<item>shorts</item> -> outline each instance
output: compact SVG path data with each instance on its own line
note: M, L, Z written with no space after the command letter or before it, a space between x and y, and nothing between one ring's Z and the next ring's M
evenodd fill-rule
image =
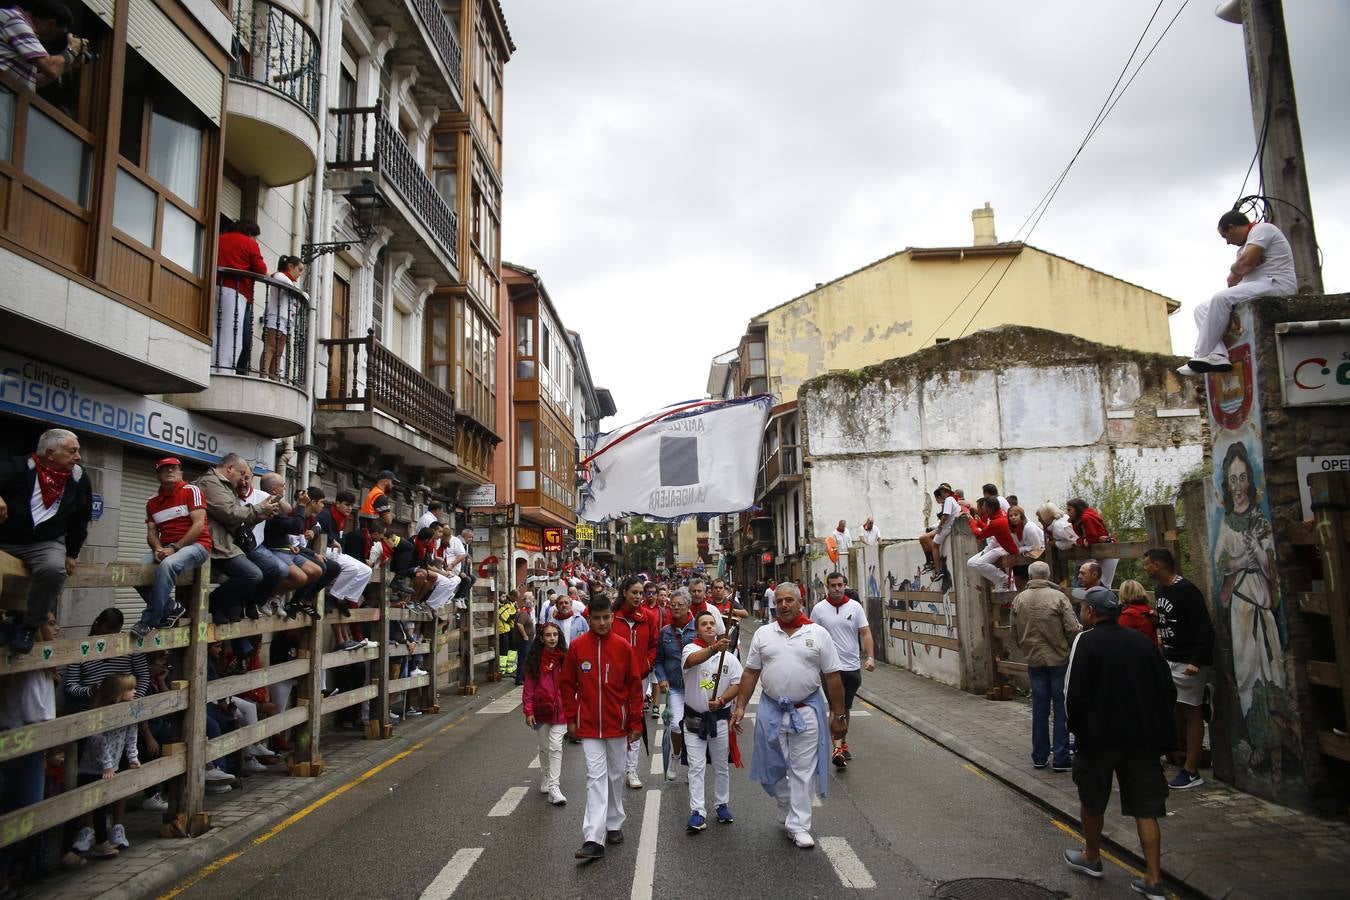
M861 670L841 670L839 673L843 688L845 710L851 710L853 700L862 683Z
M1201 706L1203 702L1204 690L1210 676L1210 667L1201 667L1196 675L1186 675L1185 670L1189 664L1182 662L1168 662L1177 693L1177 703L1192 706Z
M276 559L285 565L290 566L302 567L308 561L306 557L292 550L282 550L269 548L268 552L272 554Z
M1083 807L1094 814L1104 814L1111 796L1113 775L1119 783L1121 814L1128 817L1162 819L1166 814L1167 784L1157 752L1142 748L1108 748L1099 750L1079 751L1074 756L1072 774Z
M952 532L954 524L954 518L939 527L934 533L933 538L934 543L939 546L943 546Z

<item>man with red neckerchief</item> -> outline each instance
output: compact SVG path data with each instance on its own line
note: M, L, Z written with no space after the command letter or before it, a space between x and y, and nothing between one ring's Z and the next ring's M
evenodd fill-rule
M864 608L858 601L849 597L846 592L847 581L841 572L832 572L826 578L827 602L816 604L811 613L811 620L825 629L833 640L841 665L839 676L843 687L845 711L851 712L851 704L861 684L861 669L875 671L873 638ZM843 769L852 758L847 741L847 721L842 732L833 742L832 761L837 768ZM865 661L860 663L859 649L860 641L865 653Z
M977 503L983 517L970 517L970 529L978 539L987 540L987 544L982 550L967 561L968 567L991 583L995 591L1011 589L1011 577L1010 558L1018 555L1019 548L997 497L984 496Z
M731 619L743 619L748 617L749 613L742 607L735 604L724 578L718 577L712 580L712 603L724 620Z
M615 633L632 647L641 666L640 678L645 682L655 663L659 628L657 620L645 611L642 604L643 582L635 576L630 576L621 583L619 591L619 604L614 614L613 627ZM625 782L630 789L641 789L643 785L637 773L641 743L635 740L629 742L627 750Z
M742 722L751 697L762 679L762 694L757 708L751 774L777 802L787 832L797 847L808 850L816 845L810 833L812 818L811 792L814 787L823 797L828 792L830 737L842 737L848 728L838 654L829 632L803 615L801 593L795 585L782 582L775 591L776 621L755 630L731 721L734 729Z
M716 634L721 635L726 633L726 626L721 612L714 606L707 602L707 588L706 583L702 577L696 576L689 581L688 588L691 597L690 612L695 618L705 611L712 611L716 620Z

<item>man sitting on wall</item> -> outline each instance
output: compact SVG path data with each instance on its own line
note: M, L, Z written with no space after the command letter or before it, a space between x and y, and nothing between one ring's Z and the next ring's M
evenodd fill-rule
M257 595L268 596L284 574L269 554L267 570L262 569L252 557L262 558L256 549L249 555L237 543L236 536L276 513L279 508L279 498L265 492L255 504L245 503L239 496L239 489L252 477L249 465L238 453L227 453L217 466L209 470L194 483L200 490L205 500L212 547L212 570L226 575L226 581L212 591L208 605L216 624L241 621L245 602L255 606Z
M19 558L28 569L30 580L27 609L19 624L7 619L0 627L0 646L8 644L13 653L24 654L31 652L38 629L46 623L48 613L54 611L67 576L72 574L86 537L92 513L92 489L80 465L80 442L74 433L63 429L50 429L40 436L35 454L0 461L0 550Z
M151 549L142 562L156 565L155 583L136 588L146 603L146 608L130 632L137 638L144 638L157 628L172 628L187 611L174 597L177 579L182 573L199 569L209 558L212 546L207 521L206 503L199 487L184 482L181 461L167 456L156 463L156 474L160 484L160 490L146 501L147 543Z
M946 574L943 561L943 547L961 510L948 483L942 483L934 490L933 494L939 505L938 526L920 537L919 541L930 561L924 568L933 571L935 580Z

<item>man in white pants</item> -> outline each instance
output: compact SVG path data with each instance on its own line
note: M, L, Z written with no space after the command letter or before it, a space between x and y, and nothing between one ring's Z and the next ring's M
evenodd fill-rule
M739 726L756 687L763 678L763 691L757 710L751 777L776 799L787 832L797 847L808 850L816 845L810 831L812 820L811 792L814 787L823 797L827 791L831 737L844 737L847 722L838 653L828 632L802 615L802 598L796 585L783 582L775 591L777 614L775 621L755 631L731 721L733 729ZM825 699L828 695L829 714L827 718Z
M730 760L729 723L731 708L737 695L743 670L734 653L727 652L730 646L727 638L716 636L714 617L706 611L697 618L697 637L683 648L683 669L685 688L684 740L689 762L688 783L691 814L686 829L691 833L706 829L705 774L709 755L714 775L714 799L716 816L719 824L731 824L734 820L729 807L730 781Z
M1198 305L1194 313L1198 331L1196 347L1192 359L1176 371L1183 375L1229 371L1232 367L1223 336L1228 327L1232 310L1240 301L1267 296L1284 296L1297 293L1297 281L1292 251L1287 239L1275 225L1265 222L1253 224L1238 210L1231 210L1221 215L1217 230L1227 243L1240 248L1237 258L1230 268L1226 288L1215 293L1209 301Z
M319 542L326 557L337 563L342 571L328 588L328 596L352 606L359 605L372 576L372 568L342 551L342 535L352 515L356 499L355 494L349 490L340 490L335 496L334 503L317 514L316 521L323 539Z

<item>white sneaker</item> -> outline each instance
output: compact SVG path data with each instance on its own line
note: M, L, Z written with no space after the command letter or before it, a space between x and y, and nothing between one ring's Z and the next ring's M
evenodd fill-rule
M815 846L815 842L812 836L808 832L802 831L791 833L791 838L797 847L803 849L810 849Z
M143 799L141 806L143 810L163 812L168 810L169 805L159 792Z
M234 789L231 784L224 782L208 782L205 786L205 792L208 794L221 794L228 793Z
M120 824L114 824L111 831L110 842L114 847L121 849L129 849L130 845L126 837L124 825Z
M566 804L566 798L556 786L551 788L548 794L548 799L551 804L557 806L562 806Z
M1188 364L1180 366L1176 370L1177 373L1183 376L1195 376L1201 374L1195 370Z
M636 772L628 771L625 777L625 784L632 789L642 789L643 784Z
M1213 371L1222 372L1232 371L1232 364L1230 358L1225 354L1215 352L1202 357L1191 359L1188 366L1195 372L1204 373Z
M409 673L410 677L424 676L429 673L420 667L412 669Z
M260 743L252 745L245 751L247 755L260 758L274 758L277 754L265 745Z
M206 769L205 774L205 779L208 784L213 783L233 784L236 780L235 776L225 772L214 765Z
M540 794L548 795L554 787L549 780L546 778L541 781L538 789Z
M389 714L389 718L391 723L396 724L400 721L400 716L396 713L391 711Z
M671 765L665 773L665 778L667 782L673 782L677 780L678 776L678 770L673 759Z
M77 853L84 854L89 852L93 845L94 841L94 831L92 827L83 827L78 832L72 847Z
M247 773L261 773L267 771L267 767L258 761L255 757L245 754L243 758L242 767L243 771Z

